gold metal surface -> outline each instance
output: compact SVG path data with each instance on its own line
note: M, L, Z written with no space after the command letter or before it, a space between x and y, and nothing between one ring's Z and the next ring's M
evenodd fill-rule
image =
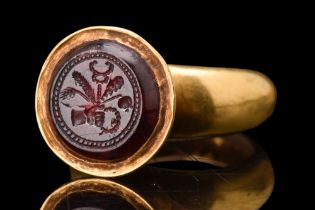
M46 142L53 152L61 159L69 165L80 171L97 176L109 177L122 175L134 170L142 165L150 159L159 149L166 138L172 125L174 117L175 97L171 76L166 63L163 59L153 47L138 35L128 30L114 27L100 27L95 27L85 28L70 35L60 42L52 51L46 60L42 68L37 84L35 102L36 116L40 130ZM67 54L77 47L89 42L104 39L112 40L129 47L140 54L155 75L160 95L160 103L159 118L155 128L150 137L142 147L134 154L126 159L114 161L99 161L85 157L71 150L63 141L54 124L50 113L49 102L50 90L56 71L56 66L63 58L63 56Z
M171 137L177 138L200 137L204 136L240 132L257 126L269 117L273 112L276 102L276 91L275 87L268 77L258 72L242 69L208 67L168 65L171 72L176 92L176 112L174 124L171 133Z
M61 187L54 192L46 199L41 208L41 210L50 210L54 209L60 201L66 198L69 194L78 192L91 191L101 192L105 195L107 194L112 195L116 195L120 197L125 200L135 208L138 209L144 209L149 210L153 209L143 198L128 188L115 182L103 179L86 179L84 180L79 180L68 184Z
M237 132L252 128L258 125L270 116L274 108L276 100L276 90L271 81L265 76L257 72L246 70L189 66L167 65L157 51L138 35L128 30L119 28L98 26L83 29L70 35L60 42L52 51L46 60L42 68L37 85L35 103L36 115L40 130L47 144L58 157L77 170L96 176L111 177L122 175L130 172L138 168L151 159L161 146L169 134L175 117L174 124L170 137L179 139L200 137ZM152 134L146 143L132 156L123 160L113 161L102 161L88 158L73 151L64 143L54 124L50 113L49 102L50 89L56 72L56 67L65 54L85 43L101 39L109 39L125 45L138 52L155 74L160 93L160 101L159 120ZM175 116L175 106L177 110Z
M208 139L203 139L199 141L192 140L180 141L168 141L161 150L150 162L163 162L179 160L203 162L212 164L221 167L216 169L184 170L175 169L159 168L153 166L147 165L134 172L122 177L112 179L117 182L133 190L147 201L155 210L169 210L173 209L184 210L225 210L229 209L234 210L255 210L260 208L267 200L271 195L274 185L274 175L271 163L268 157L261 147L248 137L243 135L231 135L223 137L216 137ZM72 180L89 176L71 169Z

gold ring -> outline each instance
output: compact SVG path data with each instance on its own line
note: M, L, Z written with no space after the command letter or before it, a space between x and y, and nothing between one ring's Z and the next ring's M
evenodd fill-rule
M50 53L43 66L37 83L35 104L37 120L42 134L46 142L53 152L66 163L78 170L95 176L110 177L122 175L135 170L151 159L154 154L158 151L169 135L173 138L181 139L186 138L200 138L206 136L237 132L257 126L271 115L275 105L276 97L275 87L267 77L259 73L249 70L168 65L153 47L138 35L128 30L115 27L103 27L99 26L82 29L70 35L60 42ZM173 121L174 125L171 133Z
M66 199L68 209L74 209L82 207L92 207L102 209L108 206L123 205L130 205L137 209L192 209L196 210L203 209L221 210L230 209L235 209L250 210L259 209L266 201L269 197L273 189L274 183L274 175L271 163L268 157L261 147L252 140L243 135L229 135L231 136L218 137L203 139L199 141L189 140L181 142L175 141L167 141L161 150L151 161L151 163L183 160L202 162L218 166L219 168L186 170L160 168L153 165L145 165L133 173L110 180L90 178L86 175L72 169L72 179L77 180L63 186L51 194L46 200L42 206L41 210L52 209L62 209ZM84 193L90 194L84 197Z

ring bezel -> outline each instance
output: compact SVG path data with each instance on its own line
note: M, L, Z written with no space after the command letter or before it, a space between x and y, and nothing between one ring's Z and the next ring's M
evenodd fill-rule
M138 35L131 31L116 27L97 26L82 29L70 35L62 40L51 52L47 58L42 68L38 81L36 90L35 105L37 121L41 132L47 144L55 154L67 164L79 171L96 176L107 177L112 177L122 175L130 172L141 166L151 158L159 149L169 134L174 119L175 109L175 97L174 88L169 70L167 64L161 56L151 45ZM132 49L141 55L151 69L155 76L160 93L160 102L159 119L151 135L144 145L135 153L129 157L122 160L100 161L83 156L68 149L62 142L62 138L55 126L50 112L49 101L49 97L51 86L53 82L56 71L56 66L63 56L78 47L86 43L102 39L106 39L115 41Z

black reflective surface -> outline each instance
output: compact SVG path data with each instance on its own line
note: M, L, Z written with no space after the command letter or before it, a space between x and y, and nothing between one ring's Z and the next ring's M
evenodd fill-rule
M109 179L98 179L86 180L81 178L94 178L71 169L72 180L79 180L70 183L55 191L46 201L43 210L49 209L54 207L57 202L58 210L64 209L68 210L66 207L78 205L78 196L81 196L80 205L109 209L115 209L113 206L117 201L119 205L125 205L124 202L117 200L116 197L110 200L114 193L118 195L126 195L119 198L134 205L135 200L140 200L140 203L148 204L144 209L158 209L169 210L173 209L216 210L222 210L235 208L245 210L254 210L260 208L268 199L273 189L274 183L274 176L272 166L268 157L261 147L253 140L243 135L231 135L223 137L219 137L196 140L174 141L169 140L160 151L150 162L150 164L124 176L110 179L118 184L116 186L105 181ZM91 189L94 189L99 194L91 194ZM185 163L189 165L194 168L185 167ZM183 168L179 167L182 160ZM120 184L128 189L120 187L119 184ZM169 161L174 162L172 166ZM133 192L131 195L128 190ZM90 186L99 186L93 188Z
M272 161L277 179L273 195L261 209L283 209L296 206L301 210L307 204L303 190L310 183L305 175L309 174L306 166L310 166L311 152L306 152L311 137L304 138L300 135L310 135L311 130L304 118L311 119L310 114L303 113L309 109L311 93L307 93L313 83L308 81L307 73L312 69L301 66L305 61L311 60L306 57L300 62L297 55L305 51L295 48L309 45L301 29L308 18L300 21L294 11L298 10L295 4L291 10L275 4L248 8L237 5L230 10L225 7L218 8L192 3L184 9L176 8L171 9L166 5L155 13L151 8L130 10L126 13L119 9L122 5L113 7L109 6L85 7L79 12L65 9L59 4L57 9L48 10L46 6L32 11L25 9L21 12L12 12L10 17L3 18L4 35L8 38L2 40L6 46L2 50L13 60L3 60L10 66L2 71L11 75L2 78L3 83L9 82L3 90L2 104L4 108L2 120L8 125L2 130L11 135L1 139L10 146L3 146L3 162L10 185L8 192L21 188L20 200L25 199L25 202L15 202L15 205L21 205L26 209L39 209L43 202L51 192L70 180L69 167L52 153L43 140L36 123L34 107L35 86L41 67L49 52L62 38L79 29L95 25L111 25L127 28L140 34L158 50L168 63L210 66L218 66L254 69L267 75L276 85L278 92L278 103L273 116L259 127L246 132L262 146ZM11 16L18 17L12 20Z

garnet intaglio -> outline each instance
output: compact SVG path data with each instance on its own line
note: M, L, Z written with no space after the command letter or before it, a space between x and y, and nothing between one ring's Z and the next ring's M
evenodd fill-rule
M53 152L65 162L76 170L92 175L104 177L112 177L122 175L133 171L151 159L170 135L169 139L181 140L186 139L200 139L211 136L225 135L231 133L237 133L257 126L271 116L276 104L276 89L271 80L263 74L252 70L211 67L168 65L153 47L137 34L128 30L120 28L99 26L82 29L70 35L60 42L52 51L43 65L37 84L35 105L38 124L41 132L46 142ZM176 118L175 115L175 89L176 91Z
M174 95L173 86L168 68L162 57L144 40L132 32L124 29L112 27L90 27L77 32L69 36L59 43L51 53L44 64L39 78L36 95L36 112L41 131L50 148L63 160L73 167L83 172L99 176L112 176L121 175L133 170L143 164L158 150L168 134L173 120L174 110Z

